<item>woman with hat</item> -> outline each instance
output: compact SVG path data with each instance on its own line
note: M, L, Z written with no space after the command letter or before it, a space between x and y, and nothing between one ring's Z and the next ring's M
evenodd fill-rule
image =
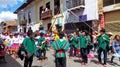
M4 41L7 42L8 42L6 48L10 55L12 54L12 50L13 38L13 33L10 33L6 40Z
M19 48L20 44L19 43L19 37L18 36L19 34L20 33L16 32L15 31L13 39L12 50L13 50L15 59L17 58L17 52Z

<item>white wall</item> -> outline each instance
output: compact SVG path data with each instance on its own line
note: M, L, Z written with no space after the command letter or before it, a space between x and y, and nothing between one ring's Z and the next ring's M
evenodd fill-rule
M35 5L34 1L31 3L26 7L18 12L18 21L20 25L20 21L24 19L24 15L25 17L25 18L27 21L27 29L29 27L33 27L36 22L35 15L35 7L34 3ZM31 17L30 15L31 19L31 24L28 23L28 13L31 12ZM18 26L18 31L21 29L23 29L23 27L19 25Z
M70 13L69 15L68 22L81 22L79 21L79 16L81 16L81 15L87 15L87 21L90 21L90 20L98 20L98 3L97 0L85 0L85 8L84 9L81 8L79 11L76 12L72 12L75 13L76 16L73 15L73 14ZM77 17L76 17L77 16Z
M120 3L118 4L111 5L109 6L105 6L103 10L105 11L103 12L108 12L118 10L120 10Z

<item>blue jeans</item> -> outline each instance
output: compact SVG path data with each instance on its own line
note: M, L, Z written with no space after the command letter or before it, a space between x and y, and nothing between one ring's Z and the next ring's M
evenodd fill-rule
M116 56L114 56L112 56L111 61L112 63L115 57ZM119 60L120 62L120 57Z

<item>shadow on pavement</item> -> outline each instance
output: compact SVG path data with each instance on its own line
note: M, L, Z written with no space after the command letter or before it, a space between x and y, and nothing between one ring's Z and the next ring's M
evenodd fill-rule
M31 66L34 67L43 67L41 66Z
M81 63L83 62L79 60L74 60L74 62Z
M7 63L4 63L3 60L2 62L0 58L0 67L22 67L21 64L18 63L14 58L7 54L6 53L5 58Z
M90 61L96 64L98 61L96 60L92 60Z
M108 63L109 64L113 66L119 66L120 67L120 64L119 64L115 62L111 63L109 60Z

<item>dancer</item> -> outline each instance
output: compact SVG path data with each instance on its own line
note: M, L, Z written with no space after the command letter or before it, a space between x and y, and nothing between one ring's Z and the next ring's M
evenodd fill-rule
M63 39L64 35L64 33L60 32L59 35L60 39L56 40L52 43L52 45L55 51L55 63L56 67L66 67L66 53L65 53L68 49L70 45L69 42L66 42L68 41Z
M37 49L33 38L33 33L34 32L30 31L28 32L27 33L28 37L27 37L23 40L22 45L24 48L25 53L24 54L25 58L24 63L24 67L28 67L29 64L29 67L33 66L32 65L33 60L33 56Z
M82 61L82 65L89 65L87 64L88 62L88 58L87 57L88 51L87 47L90 41L90 40L87 35L88 35L88 32L87 31L83 31L82 34L81 36L80 34L80 45L81 51Z
M106 67L107 54L107 50L109 47L109 43L110 39L109 41L109 36L106 34L105 29L101 29L103 30L100 30L100 37L99 35L97 40L99 45L98 52L98 58L99 62L96 64L102 64L102 61L101 56L103 55L101 55L103 51L104 59L104 67Z

